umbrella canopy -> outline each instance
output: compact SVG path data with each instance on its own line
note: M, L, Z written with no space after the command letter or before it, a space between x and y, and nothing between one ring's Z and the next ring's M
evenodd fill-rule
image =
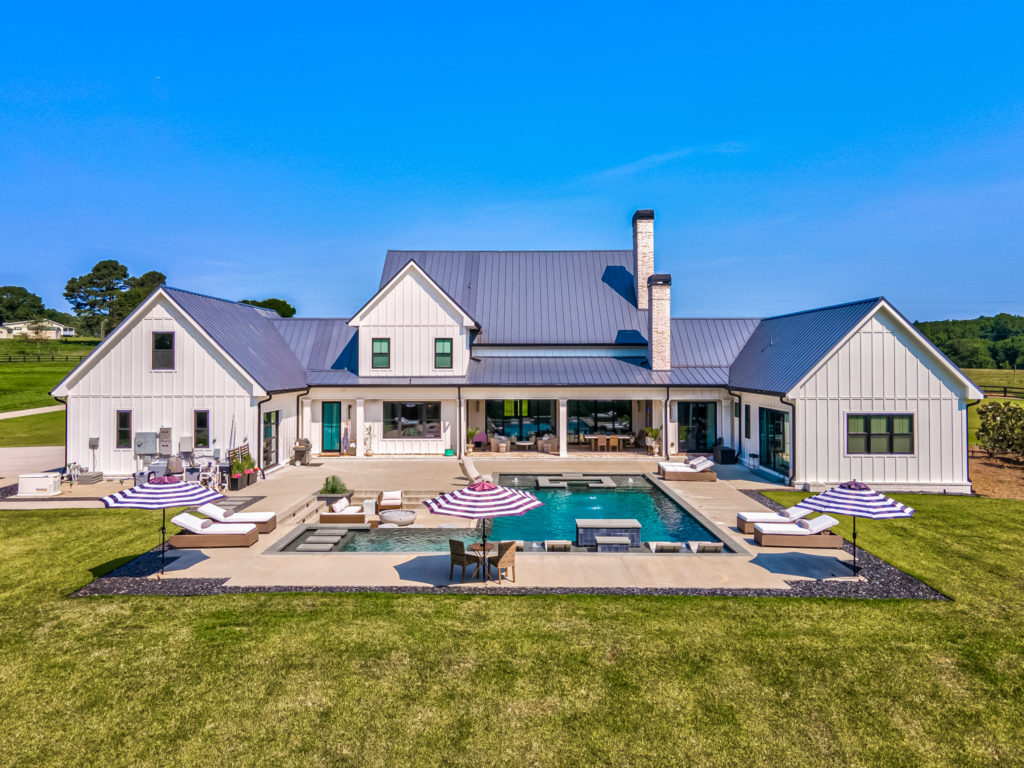
M496 517L523 515L528 511L544 504L529 492L505 488L486 481L481 481L458 490L446 493L424 502L430 512L436 514L483 520ZM486 557L486 541L487 537L486 522L481 525L483 553ZM484 576L486 580L488 569L484 568Z
M857 571L856 560L857 551L856 538L856 519L860 517L878 519L908 518L914 516L914 509L871 489L864 483L853 480L799 502L796 507L821 513L847 515L854 518L853 540L854 550L854 571Z
M163 515L161 529L161 574L164 569L165 553L166 509L170 507L197 506L225 498L222 494L194 483L184 482L176 476L155 477L151 482L138 485L102 498L102 503L109 508L163 509Z

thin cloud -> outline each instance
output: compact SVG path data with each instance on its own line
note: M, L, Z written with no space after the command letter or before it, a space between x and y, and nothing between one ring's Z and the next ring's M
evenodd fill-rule
M603 170L585 177L584 181L592 181L624 178L685 158L697 155L728 155L737 154L745 150L745 146L738 142L725 142L716 145L699 147L691 147L650 155L635 161Z

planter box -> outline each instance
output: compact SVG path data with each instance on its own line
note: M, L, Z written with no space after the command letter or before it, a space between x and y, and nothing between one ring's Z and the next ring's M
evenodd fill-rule
M229 491L238 491L247 485L245 475L229 476Z
M246 481L246 485L250 486L255 484L258 480L258 472L252 471L245 473Z
M345 494L337 494L317 495L317 500L325 502L329 507L339 500L344 499L347 504L351 502L352 493L350 492Z

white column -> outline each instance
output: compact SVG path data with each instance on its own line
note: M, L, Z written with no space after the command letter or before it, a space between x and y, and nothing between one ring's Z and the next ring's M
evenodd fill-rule
M460 433L457 437L458 443L456 447L456 454L460 459L464 456L466 441L467 443L468 417L467 401L463 398L459 404L458 430Z
M567 456L567 399L558 399L558 428L559 450L559 456L563 457Z
M664 439L663 444L666 457L667 456L679 450L677 445L678 437L678 429L675 415L676 411L675 404L678 401L668 400L666 404L666 412L665 427L663 430Z
M353 437L356 443L356 457L362 457L365 455L365 437L364 433L365 415L365 403L364 399L357 399L356 403L354 420Z
M298 427L299 433L296 438L309 438L312 432L312 401L304 396L300 401L301 408Z
M671 417L670 410L670 400L666 399L662 404L664 413L663 420L662 442L663 456L667 459L669 456L671 430L674 423Z

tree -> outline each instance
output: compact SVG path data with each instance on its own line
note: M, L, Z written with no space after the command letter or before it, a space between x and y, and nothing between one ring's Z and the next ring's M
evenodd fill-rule
M40 297L24 288L19 286L0 286L0 323L22 320L27 320L44 315L46 310Z
M262 299L264 300L243 299L241 303L262 307L276 311L282 318L293 317L296 313L296 309L289 303L283 299L275 298Z
M158 271L149 271L138 277L129 277L126 282L127 287L114 301L109 314L108 331L123 320L157 288L166 282L166 276Z
M129 286L129 276L127 268L115 260L102 260L96 264L90 272L85 275L71 278L66 284L64 296L72 306L80 320L84 332L96 335L103 335L113 327L110 323L110 314L120 296Z

